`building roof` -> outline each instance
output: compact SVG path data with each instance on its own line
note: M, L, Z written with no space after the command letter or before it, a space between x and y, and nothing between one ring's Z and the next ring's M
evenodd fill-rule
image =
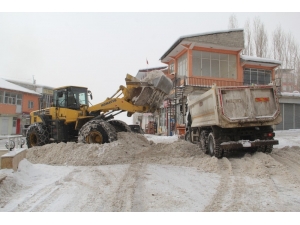
M167 66L163 66L159 67L155 67L149 68L141 69L140 68L138 72L145 72L155 70L161 70L166 69L169 67Z
M28 85L31 86L29 85L37 87L41 87L49 89L55 89L52 87L48 86L39 84L35 84L28 82L21 81L17 80L9 79L4 78L5 80L13 83L16 83Z
M185 39L187 38L191 38L196 37L209 35L225 33L238 32L240 32L244 30L242 29L230 29L228 30L216 31L210 32L200 33L188 35L186 35L179 37L177 41L175 41L173 45L166 51L160 59L161 60L162 60L170 53Z
M34 91L20 86L7 81L1 78L0 79L0 88L10 90L26 93L37 95L42 95L40 94L39 93Z
M280 66L282 64L281 61L272 59L257 57L253 56L241 55L240 57L243 62L249 64L258 65L263 64L265 66L274 67Z

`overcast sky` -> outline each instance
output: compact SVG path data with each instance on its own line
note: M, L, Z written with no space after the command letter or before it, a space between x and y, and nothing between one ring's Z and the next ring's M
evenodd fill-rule
M92 92L94 97L92 103L95 104L104 100L114 94L120 85L125 85L125 77L127 73L135 76L140 69L149 67L164 66L159 59L180 36L228 29L228 23L230 15L235 14L238 20L239 28L243 28L247 18L252 22L255 17L259 17L270 34L280 24L285 32L291 32L295 39L300 41L300 31L299 27L300 13L283 12L279 13L270 12L266 13L212 12L185 12L179 13L169 12L84 12L84 8L75 12L56 12L56 10L49 10L55 12L39 12L39 10L13 10L8 7L8 11L0 11L0 77L21 80L27 82L32 82L34 78L38 84L56 87L67 85L87 86ZM125 114L119 118L130 124L132 119L128 120ZM147 58L149 65L145 64Z

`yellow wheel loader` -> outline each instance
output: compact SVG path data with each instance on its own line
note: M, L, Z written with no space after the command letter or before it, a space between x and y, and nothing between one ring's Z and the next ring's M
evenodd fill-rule
M153 113L156 109L160 107L165 96L168 95L173 87L172 81L168 78L160 71L151 71L144 80L140 80L128 74L125 79L126 83L126 87L121 85L115 94L111 97L102 102L89 107L88 96L92 99L92 93L86 87L70 86L61 87L54 90L53 103L51 107L30 112L31 122L27 129L26 138L28 148L35 146L41 146L50 143L69 142L92 143L108 143L117 140L117 132L131 132L131 128L123 121L112 119L118 114L125 111L129 117L136 112L144 113L149 112Z

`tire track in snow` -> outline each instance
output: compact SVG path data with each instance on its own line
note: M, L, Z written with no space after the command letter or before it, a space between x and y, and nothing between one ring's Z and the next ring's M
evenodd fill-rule
M120 183L115 191L115 194L111 202L112 203L111 207L113 207L108 211L117 212L125 212L136 211L136 209L141 209L144 207L141 205L138 206L134 205L134 197L135 191L138 185L140 185L139 182L139 177L143 175L145 172L146 168L146 164L136 163L132 163L128 168L128 169L125 174L122 178Z
M222 211L223 207L224 198L228 193L228 191L231 185L230 177L232 170L231 164L229 160L227 158L223 158L218 160L218 167L219 173L221 176L219 185L216 189L216 193L215 194L212 198L209 205L207 205L203 211L206 212L211 212Z

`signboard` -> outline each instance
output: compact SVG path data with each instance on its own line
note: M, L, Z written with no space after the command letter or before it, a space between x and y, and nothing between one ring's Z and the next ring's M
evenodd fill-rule
M164 108L168 108L169 106L169 102L170 101L167 100L163 101L163 104Z
M43 87L43 92L44 94L53 95L53 90L48 89L44 88Z

